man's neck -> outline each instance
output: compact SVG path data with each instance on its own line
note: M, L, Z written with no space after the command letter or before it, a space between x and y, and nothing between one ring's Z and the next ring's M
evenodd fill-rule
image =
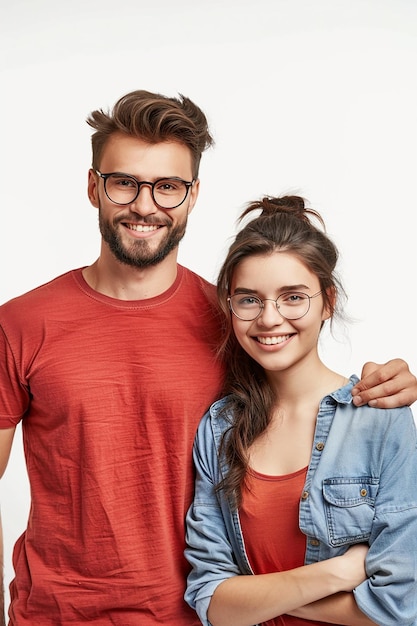
M97 292L112 298L123 300L142 300L158 296L170 288L175 281L177 274L177 251L175 250L161 262L154 266L143 268L138 268L123 264L115 259L107 259L101 255L94 263L83 270L83 276L88 285Z

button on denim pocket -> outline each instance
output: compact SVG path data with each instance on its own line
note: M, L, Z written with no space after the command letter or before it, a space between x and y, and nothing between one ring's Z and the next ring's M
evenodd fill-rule
M374 507L379 484L379 479L367 477L352 477L350 478L331 478L323 480L323 494L325 506L327 526L330 545L339 546L346 544L365 542L369 538L374 515Z

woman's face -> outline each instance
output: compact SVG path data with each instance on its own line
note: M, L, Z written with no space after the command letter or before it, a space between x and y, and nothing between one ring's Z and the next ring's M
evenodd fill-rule
M312 357L317 359L317 344L322 322L330 316L324 305L318 277L292 253L278 251L271 254L248 257L237 266L231 282L231 297L240 293L241 298L233 298L234 304L238 299L240 308L248 306L251 312L254 304L254 316L257 310L251 297L266 300L259 316L251 321L244 321L232 315L233 330L239 343L245 351L267 371L285 371ZM303 316L295 320L285 319L274 302L283 294L287 294L277 302L283 313L292 317L309 310ZM311 297L303 300L301 293Z

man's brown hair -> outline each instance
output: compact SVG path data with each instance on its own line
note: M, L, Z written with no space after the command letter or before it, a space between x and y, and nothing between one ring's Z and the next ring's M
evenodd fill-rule
M202 152L214 143L209 131L206 117L202 110L189 99L180 94L178 98L173 98L143 90L138 90L127 94L118 100L111 111L106 112L101 109L91 112L86 121L96 131L92 136L92 168L98 170L105 143L114 132L120 132L140 139L151 144L167 141L175 141L188 147L192 153L193 177L197 179Z

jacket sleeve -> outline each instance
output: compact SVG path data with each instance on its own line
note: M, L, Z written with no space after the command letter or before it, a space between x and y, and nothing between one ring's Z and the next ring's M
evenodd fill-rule
M214 489L220 478L217 456L209 415L205 415L199 427L194 444L193 456L196 472L195 492L194 499L186 518L186 548L185 555L192 568L188 578L185 599L191 607L195 609L202 623L209 626L207 612L211 598L218 585L226 579L241 573L234 557L235 552L232 542L236 541L231 532L232 516L222 498Z
M368 579L354 590L355 598L360 609L371 619L382 626L390 626L394 624L409 626L417 624L417 447L416 428L411 411L407 407L399 410L394 410L391 425L388 429L381 461L380 485L376 500L375 516L373 521L366 564ZM378 419L386 419L383 415Z

